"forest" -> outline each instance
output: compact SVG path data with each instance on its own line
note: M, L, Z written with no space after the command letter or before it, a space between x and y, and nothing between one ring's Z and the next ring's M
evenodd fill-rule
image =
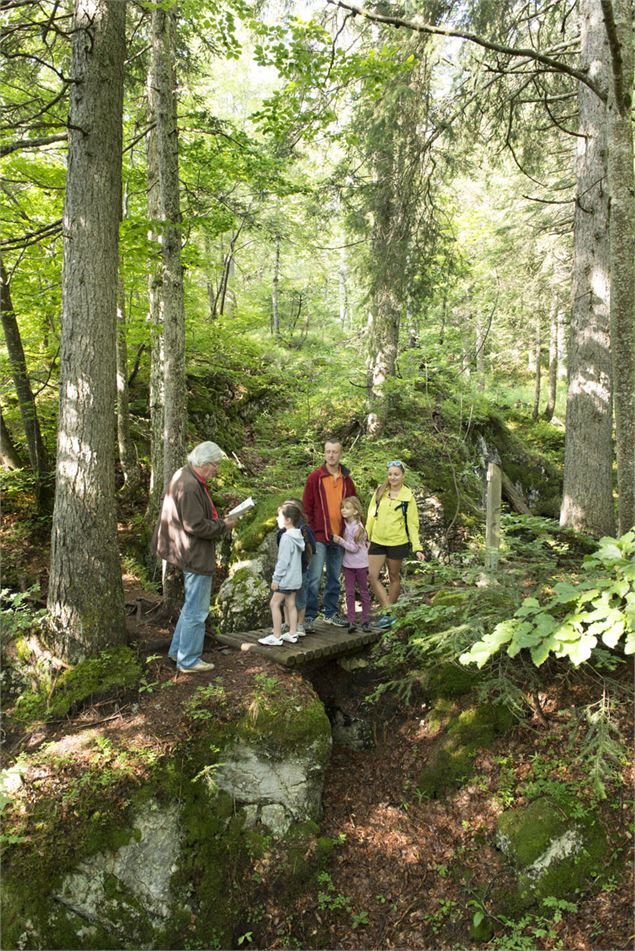
M635 650L635 176L633 150L634 6L625 0L0 0L0 293L1 672L1 944L4 949L504 949L625 949L633 946L633 661ZM379 515L377 489L395 469L403 471L422 539L402 561L398 600L383 606L373 586L370 624L330 627L327 610L297 643L261 648L257 638L271 632L271 582L277 567L281 505L303 496L309 475L325 463L325 447L339 446L364 513ZM224 452L208 483L215 519L251 496L256 504L217 540L201 668L187 672L169 648L190 581L157 555L152 539L172 479L195 446L212 442Z

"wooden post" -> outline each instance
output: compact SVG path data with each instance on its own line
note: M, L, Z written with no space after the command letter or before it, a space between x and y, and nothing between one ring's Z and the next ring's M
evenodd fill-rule
M500 466L493 462L489 462L487 472L486 524L486 550L485 565L487 569L495 570L498 564L500 543L501 500L502 486L502 474Z

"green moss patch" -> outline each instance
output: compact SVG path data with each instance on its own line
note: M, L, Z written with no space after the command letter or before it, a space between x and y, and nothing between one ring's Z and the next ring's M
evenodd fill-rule
M238 558L243 558L256 552L259 546L264 540L267 534L275 530L277 524L276 519L278 508L291 497L302 498L303 488L297 488L273 492L257 503L255 511L250 516L248 521L240 522L235 532L233 549Z
M76 710L88 701L94 701L112 695L115 691L129 689L136 686L141 676L141 668L132 649L123 646L102 651L97 657L84 660L71 669L64 672L55 683L51 692L28 691L22 694L17 701L14 715L17 719L28 722L40 719L60 718Z
M566 898L585 888L597 878L609 855L609 847L605 831L597 815L593 812L580 816L580 804L573 801L565 807L547 798L539 798L525 807L509 810L499 817L497 832L498 844L514 865L518 874L518 887L517 902L522 907L547 897Z
M422 795L432 798L440 798L449 791L462 785L474 773L474 759L479 750L490 747L497 737L502 735L510 729L513 723L513 717L507 709L499 705L485 705L468 708L452 721L444 735L440 738L418 780L418 789Z

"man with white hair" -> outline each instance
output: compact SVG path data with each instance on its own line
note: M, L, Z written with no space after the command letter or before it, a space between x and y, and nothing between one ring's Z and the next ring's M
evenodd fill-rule
M207 441L196 446L188 456L188 464L174 474L166 491L158 524L153 539L154 552L165 561L181 569L184 577L185 599L168 653L181 672L204 672L213 669L215 665L202 660L206 618L209 612L215 564L215 543L236 525L236 518L219 517L206 483L217 474L219 462L225 455L216 443Z

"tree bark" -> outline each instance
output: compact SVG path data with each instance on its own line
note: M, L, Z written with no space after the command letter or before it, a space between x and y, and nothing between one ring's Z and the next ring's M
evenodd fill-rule
M23 463L13 441L10 433L6 425L1 409L0 410L0 465L5 469L19 469L23 467Z
M532 412L532 417L534 420L538 419L540 409L541 387L541 363L542 345L540 319L539 315L536 315L534 351L534 361L535 365L534 376L534 400Z
M612 411L609 325L610 309L608 225L608 198L606 174L606 109L601 99L584 84L580 83L578 93L579 125L577 143L573 276L565 446L563 497L560 516L560 525L595 534L612 534L615 526L612 490ZM581 61L595 85L604 89L607 84L608 49L597 0L580 0Z
M555 409L557 394L558 364L558 306L554 303L551 308L550 315L549 352L548 385L548 394L547 403L544 412L544 418L548 421L552 420Z
M49 473L48 459L42 438L37 409L27 369L25 356L17 320L12 301L9 278L1 259L0 262L0 306L2 325L28 449L30 463L36 478L36 486L38 509L50 504L51 488L48 477Z
M126 331L125 289L121 275L118 280L117 311L117 431L119 458L125 486L134 487L138 482L138 472L130 430L128 376L128 363Z
M48 603L57 650L72 663L125 639L124 606L117 538L114 467L115 451L116 303L121 192L122 117L126 3L119 0L75 0L71 74L73 78L70 106L68 170L64 212L64 241L59 425L57 451L57 478L52 534L51 570Z
M633 3L629 0L601 0L610 52L610 72L608 106L608 142L609 236L611 267L611 343L613 366L613 393L616 435L619 533L625 533L635 525L635 178L633 162L633 128L631 118L634 73L633 66Z
M185 463L187 429L187 400L185 362L185 321L183 271L181 257L181 224L176 89L175 47L176 35L176 10L155 9L152 14L152 50L149 88L152 112L156 121L156 137L162 277L161 288L161 311L163 334L163 492L173 474ZM168 565L164 573L163 595L168 608L175 608L182 600L182 573Z
M350 322L347 282L348 276L348 266L346 254L346 249L342 248L339 255L338 274L339 319L341 327L345 328Z
M164 400L164 381L165 375L161 304L163 275L160 253L160 237L157 229L160 216L158 159L157 146L156 118L151 73L148 79L148 131L146 141L148 186L147 191L148 217L151 223L149 238L156 248L156 252L150 262L148 281L148 320L150 335L150 369L149 392L150 428L150 482L146 521L153 528L159 517L164 485L163 460ZM150 563L155 562L155 554L149 553Z

